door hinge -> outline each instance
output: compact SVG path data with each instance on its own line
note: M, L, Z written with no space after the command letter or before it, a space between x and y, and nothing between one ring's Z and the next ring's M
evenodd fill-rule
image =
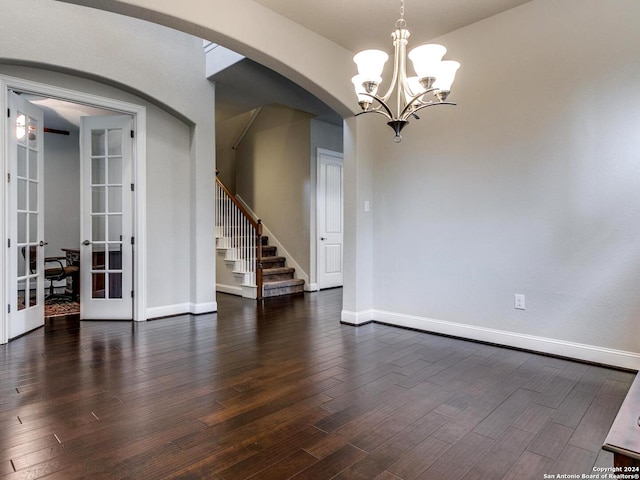
M10 110L8 107L7 112L7 117L9 118L11 117Z
M9 173L7 173L7 182L10 183L11 178L11 174Z
M131 298L134 298L134 292L132 289L131 294Z
M130 133L130 135L132 139L135 138L134 135L134 130L131 130Z
M8 304L8 309L7 313L11 313L11 306L12 305Z
M136 190L135 189L134 183L131 183L131 190L132 192Z
M135 238L133 235L131 238L131 245L135 245Z
M6 240L8 241L8 248L12 247L11 246L11 242L10 239Z

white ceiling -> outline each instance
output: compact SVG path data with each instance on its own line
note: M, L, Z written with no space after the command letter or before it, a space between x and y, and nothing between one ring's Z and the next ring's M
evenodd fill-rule
M400 14L400 0L253 0L256 2L283 16L288 18L354 52L369 48L375 48L391 51L390 35ZM412 36L409 42L413 45L419 45L439 36L526 3L531 0L405 0L405 18Z

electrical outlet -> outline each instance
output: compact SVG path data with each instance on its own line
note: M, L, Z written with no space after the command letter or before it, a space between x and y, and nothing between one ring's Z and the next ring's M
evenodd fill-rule
M525 295L521 294L514 294L514 308L516 309L525 310Z

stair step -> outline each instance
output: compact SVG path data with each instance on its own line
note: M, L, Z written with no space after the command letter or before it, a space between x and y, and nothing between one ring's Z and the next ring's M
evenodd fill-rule
M275 256L267 257L262 258L263 271L268 269L281 267L285 267L285 257Z
M292 279L288 280L282 280L263 283L263 297L265 298L304 292L304 280L300 279Z
M275 246L266 246L264 245L261 247L262 251L262 256L265 257L272 257L277 255L277 247Z
M276 267L274 268L263 269L262 273L263 277L263 282L282 280L293 279L295 270L293 267Z

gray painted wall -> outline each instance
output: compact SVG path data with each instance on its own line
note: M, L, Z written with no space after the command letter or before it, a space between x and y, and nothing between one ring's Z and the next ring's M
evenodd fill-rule
M310 147L309 114L278 105L264 107L237 150L236 157L236 192L259 217L308 274L310 261L309 246L309 180L310 176L309 155Z
M309 114L278 105L264 107L237 150L236 163L236 192L263 221L267 227L303 269L310 282L315 283L315 239L316 153L318 147L342 152L342 128L312 119Z
M371 302L357 307L437 320L631 352L640 352L640 133L640 55L639 1L567 1L537 0L438 39L462 65L450 100L460 103L454 108L431 109L405 129L405 140L398 146L391 141L392 131L381 121L360 121L373 131L373 231L374 281ZM514 293L526 294L526 311L514 310ZM368 188L365 180L358 188Z

